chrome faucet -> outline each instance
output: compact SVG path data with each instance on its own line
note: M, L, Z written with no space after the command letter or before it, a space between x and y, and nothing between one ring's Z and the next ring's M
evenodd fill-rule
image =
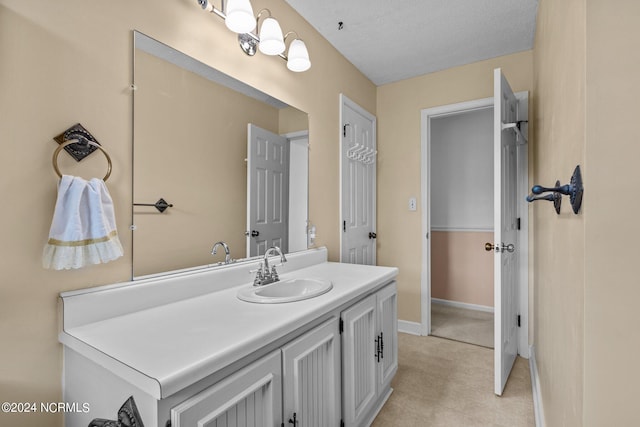
M262 263L258 265L258 270L253 270L250 272L256 272L256 276L253 285L258 286L265 285L270 283L277 282L279 278L275 265L269 267L268 257L275 254L279 254L281 263L287 262L285 255L279 247L275 246L268 248L264 255Z
M230 252L228 245L224 242L223 241L219 241L214 244L214 245L211 252L212 255L216 255L217 253L218 246L222 246L225 252L225 262L223 263L227 264L231 263L231 259Z

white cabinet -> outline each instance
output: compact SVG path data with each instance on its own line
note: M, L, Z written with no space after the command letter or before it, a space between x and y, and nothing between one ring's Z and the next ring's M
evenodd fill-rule
M181 403L171 409L171 427L248 427L288 425L300 427L334 427L340 425L340 344L337 318L333 318L290 342L280 349L264 357Z
M338 321L336 317L296 339L282 348L283 376L283 409L284 424L297 427L336 427L340 425L340 391L341 387L340 378L340 347Z
M345 426L363 426L373 415L373 411L378 409L390 390L390 383L397 370L397 288L395 282L342 312L341 318L343 323L342 345L343 351L343 414Z
M190 398L171 409L171 427L228 427L237 426L250 427L275 426L280 424L282 419L281 395L282 391L281 378L281 356L280 351L276 351L233 374L227 378Z

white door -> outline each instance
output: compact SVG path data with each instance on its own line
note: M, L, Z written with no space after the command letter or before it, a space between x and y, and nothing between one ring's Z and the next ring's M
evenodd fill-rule
M517 246L517 217L518 213L517 192L518 185L517 174L517 156L516 135L512 124L518 121L518 102L500 69L495 69L494 74L494 249L495 256L494 263L494 363L495 379L494 390L496 395L501 396L517 355L518 255L515 250Z
M247 256L263 255L270 246L278 246L284 252L288 252L288 224L289 194L288 165L289 152L287 139L249 123L248 127L247 204Z
M341 94L341 116L342 120L341 137L341 206L342 220L341 247L341 262L375 265L376 261L376 150L376 118Z

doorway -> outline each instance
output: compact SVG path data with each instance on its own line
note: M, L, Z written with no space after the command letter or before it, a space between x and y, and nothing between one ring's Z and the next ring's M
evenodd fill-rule
M422 184L421 199L423 237L423 260L421 280L421 305L422 309L421 330L421 335L432 335L432 297L436 297L436 303L442 303L432 292L432 270L434 258L433 253L438 251L438 229L432 229L433 211L433 204L430 200L432 193L431 185L432 181L430 164L432 155L431 132L431 122L447 117L452 118L476 111L493 111L494 97L426 109L421 111L421 141L422 153L421 180ZM518 337L518 354L528 359L529 353L528 334L528 207L523 195L518 202L521 213L521 230L519 245L520 249L519 254L521 268L519 274L519 309L520 333ZM518 172L517 187L519 194L528 194L528 161L526 145L519 147L518 156ZM528 92L520 92L516 94L520 104L520 109L526 116L528 103ZM490 313L495 309L489 309L491 304L480 303L470 307L462 305L462 307L475 309L477 313L485 312ZM493 228L493 221L489 227L485 225L474 225L470 227L469 233L479 233ZM445 250L436 253L436 257L444 254ZM488 168L493 175L493 164ZM484 243L480 239L474 245ZM459 245L455 244L452 249L456 249ZM457 211L458 219L462 213ZM477 197L475 193L468 197ZM489 118L490 123L494 118ZM475 255L481 256L480 252Z
M493 254L484 250L484 243L493 240L493 104L486 106L433 116L430 121L430 150L431 260L431 335L491 348L494 344L494 299Z

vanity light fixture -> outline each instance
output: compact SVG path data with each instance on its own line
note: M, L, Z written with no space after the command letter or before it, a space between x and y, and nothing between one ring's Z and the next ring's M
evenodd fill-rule
M221 9L217 9L207 0L196 0L202 9L215 14L224 20L227 27L232 31L238 33L238 41L241 48L247 55L252 56L259 50L264 54L274 56L276 55L287 61L287 69L296 72L302 72L308 70L311 65L307 48L304 42L300 39L295 31L290 31L283 38L283 33L279 23L271 14L270 10L262 9L255 18L251 4L249 0L221 0ZM291 35L296 35L290 44L287 52L286 39ZM258 35L251 31L258 29Z

